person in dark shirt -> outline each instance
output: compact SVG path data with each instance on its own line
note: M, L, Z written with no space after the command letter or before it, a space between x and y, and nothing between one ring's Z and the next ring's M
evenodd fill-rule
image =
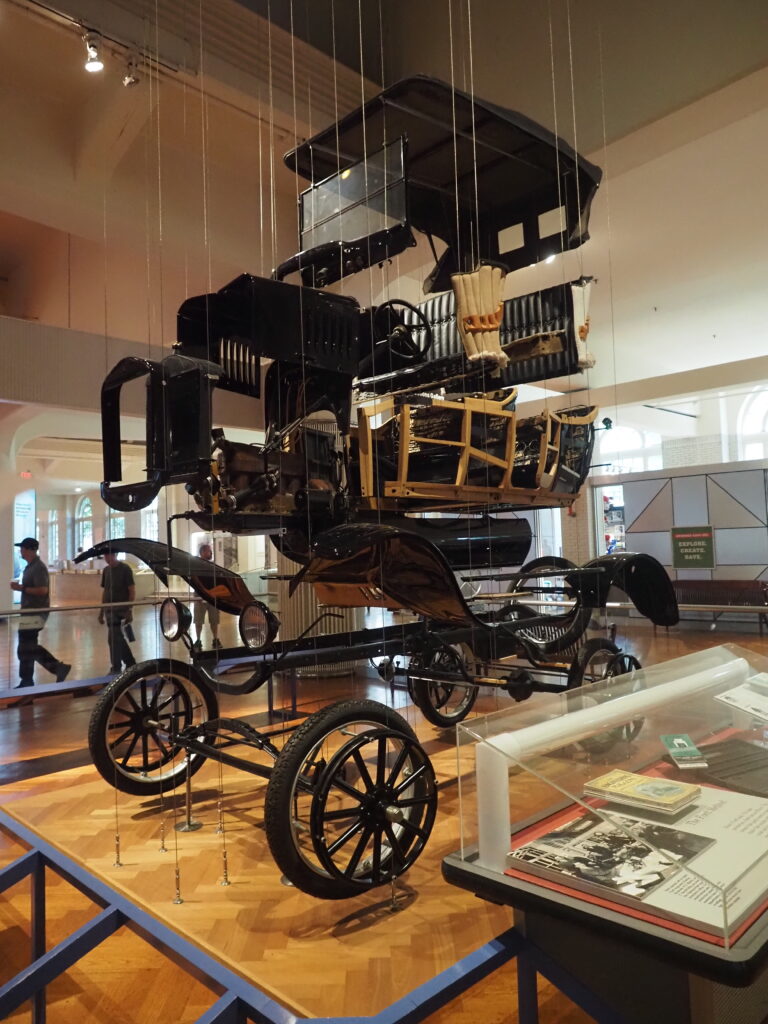
M30 687L34 685L34 666L36 662L55 676L57 682L64 681L72 667L56 658L37 641L48 616L47 610L39 614L32 613L20 616L17 653L19 661L20 687ZM11 581L11 589L21 593L21 609L47 609L49 605L49 574L47 568L38 555L39 542L34 538L28 537L15 545L20 549L21 558L27 563L23 571L21 582Z
M118 602L135 602L135 586L132 570L126 563L120 562L114 553L107 553L103 556L107 564L102 573L101 586L103 590L102 603L111 607L102 608L99 614L99 622L107 625L110 656L110 673L120 673L124 664L126 668L136 664L132 652L123 632L123 626L132 623L132 610L130 606L120 606Z

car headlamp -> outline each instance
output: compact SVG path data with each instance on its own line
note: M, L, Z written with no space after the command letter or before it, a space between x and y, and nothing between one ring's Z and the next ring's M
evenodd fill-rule
M192 616L189 608L176 598L168 597L162 603L160 607L160 628L166 640L173 642L177 640L190 629L192 621Z
M254 601L243 609L240 615L239 624L239 633L244 644L251 650L260 650L267 646L275 637L279 628L279 622L276 617L264 603L258 601Z

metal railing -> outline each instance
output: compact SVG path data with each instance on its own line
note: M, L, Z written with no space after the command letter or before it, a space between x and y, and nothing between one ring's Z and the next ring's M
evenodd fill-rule
M46 987L124 926L211 988L211 1006L197 1019L196 1024L318 1024L359 1024L361 1017L298 1017L165 924L136 905L4 812L0 812L0 828L30 849L0 871L0 895L25 878L30 878L30 964L0 987L0 1021L5 1019L26 1002L31 1000L32 1024L46 1024ZM593 1018L610 1024L622 1024L621 1019L584 985L525 939L524 934L512 927L378 1013L363 1018L370 1024L418 1024L512 959L518 958L517 998L510 992L510 1004L516 1004L520 1024L536 1024L539 1018L536 976L539 972ZM102 909L96 916L47 951L45 882L49 870L64 879Z

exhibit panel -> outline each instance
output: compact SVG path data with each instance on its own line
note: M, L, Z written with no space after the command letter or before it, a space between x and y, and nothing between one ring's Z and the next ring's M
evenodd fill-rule
M528 938L575 965L565 939L594 942L607 956L603 971L583 965L582 980L616 1000L605 977L616 971L627 992L648 983L661 962L674 975L676 992L709 1007L704 1016L668 1016L663 1005L654 1014L661 1020L726 1020L740 999L745 1021L763 1021L758 1008L768 989L764 966L768 943L768 745L768 658L734 645L722 645L557 696L545 696L530 708L499 712L457 726L459 748L475 747L475 775L462 780L462 846L442 862L444 875L451 882L491 900L515 907ZM729 986L749 986L751 995L730 994Z

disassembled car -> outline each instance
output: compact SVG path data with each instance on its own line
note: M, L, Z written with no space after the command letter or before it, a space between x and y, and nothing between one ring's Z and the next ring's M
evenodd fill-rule
M504 274L583 244L600 172L562 140L520 115L472 98L443 83L418 75L393 86L286 155L287 165L311 182L299 202L302 251L279 266L269 280L244 274L217 292L189 298L180 306L175 352L161 361L126 357L108 374L102 389L105 503L123 512L147 507L165 485L183 483L197 507L169 520L167 544L139 539L105 541L79 558L123 550L147 562L163 582L177 574L204 600L240 617L242 648L196 653L188 636L189 609L170 597L160 610L163 634L186 643L189 661L158 659L129 668L106 688L91 720L90 745L97 768L117 789L151 795L173 787L211 758L269 778L265 809L267 836L276 861L291 882L315 896L340 899L397 877L419 857L435 819L436 789L431 764L406 720L370 699L330 705L306 719L282 749L244 721L219 717L217 694L252 692L278 670L352 658L382 658L382 674L402 673L415 703L435 725L450 726L469 714L480 686L498 685L520 701L538 689L560 690L636 668L637 662L604 639L582 642L590 620L618 585L655 624L677 622L675 595L664 569L648 555L606 555L579 568L558 558L524 564L532 533L520 510L572 506L590 469L597 409L574 406L519 419L514 408L519 384L574 375L591 364L587 349L589 278L503 300ZM238 574L172 547L172 519L187 518L205 530L266 535L297 568L290 587L312 586L320 605L410 610L418 619L404 624L278 641L276 616L253 597ZM436 261L418 305L391 298L365 309L354 299L325 289L349 275L387 263L416 243L414 231L426 236ZM121 483L120 396L126 382L145 376L147 390L147 479L137 484ZM229 441L213 421L212 395L217 388L263 402L265 441L258 446ZM521 564L503 604L473 611L455 573L488 566L498 573ZM525 595L558 577L567 608L545 615L525 603ZM228 683L220 666L247 655L254 668L241 684ZM273 760L266 768L229 750L239 743Z

